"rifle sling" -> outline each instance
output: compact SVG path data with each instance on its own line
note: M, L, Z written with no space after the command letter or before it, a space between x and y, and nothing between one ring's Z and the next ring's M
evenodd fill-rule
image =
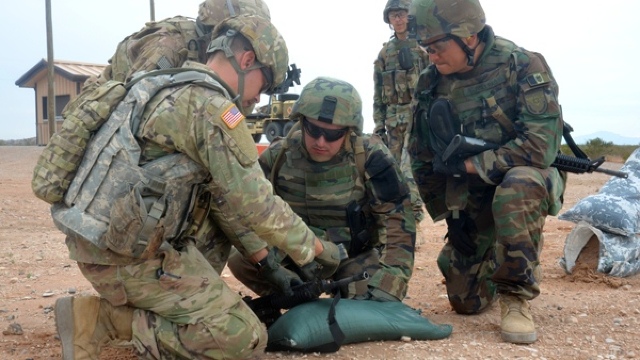
M335 308L337 304L341 297L341 292L337 291L335 294L329 310L327 321L328 321L329 327L333 340L332 342L316 346L309 349L306 351L313 352L318 352L322 353L329 352L336 352L339 350L345 339L345 336L339 325L336 320L336 313Z

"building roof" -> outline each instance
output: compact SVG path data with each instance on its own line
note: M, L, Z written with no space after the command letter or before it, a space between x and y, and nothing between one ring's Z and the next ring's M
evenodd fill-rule
M100 74L107 65L61 60L54 60L54 72L72 81L83 82L91 76ZM36 83L42 78L47 76L47 68L48 64L46 59L42 59L15 82L15 85L26 88L34 88Z

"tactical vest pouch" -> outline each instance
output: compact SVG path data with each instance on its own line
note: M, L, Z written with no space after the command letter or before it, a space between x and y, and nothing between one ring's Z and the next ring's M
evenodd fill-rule
M404 48L401 48L398 54L398 58L399 64L401 68L402 69L407 71L412 69L414 67L413 60L413 55L410 48L406 47L402 47Z
M409 83L410 75L406 70L395 70L395 86L397 97L396 104L406 104L411 102L412 95L410 85Z
M63 114L64 120L61 129L53 135L41 154L34 169L32 181L32 190L37 197L51 204L61 201L75 175L83 156L88 143L93 133L107 120L114 109L125 96L127 91L121 82L109 81L92 91L81 95L68 105Z
M143 168L147 176L136 184L128 193L114 202L110 212L110 222L104 238L107 247L114 252L129 257L146 259L155 257L162 245L168 247L172 245L173 240L179 239L188 227L192 219L189 215L195 207L198 187L193 185L201 183L209 176L205 169L193 162L185 154L172 154L159 159Z
M397 103L398 97L396 92L395 81L394 77L395 71L391 70L392 71L384 71L382 74L382 101L386 104L393 104Z
M124 197L116 200L111 211L111 220L110 225L105 235L105 240L108 248L115 252L129 257L146 259L154 257L163 241L164 233L164 228L160 222L166 210L166 198L163 194L163 189L156 189L152 186L148 186L143 183L139 183Z

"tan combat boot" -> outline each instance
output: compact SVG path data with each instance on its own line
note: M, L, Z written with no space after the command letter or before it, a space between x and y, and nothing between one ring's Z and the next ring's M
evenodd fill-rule
M114 307L107 300L94 296L63 297L56 301L54 313L57 331L62 343L62 360L93 359L98 359L102 346L114 340L123 343L132 339L133 308L125 306Z
M528 301L520 299L519 297L511 295L501 295L500 299L501 311L501 335L503 340L507 342L519 344L528 344L537 341L537 336L534 323L531 315Z

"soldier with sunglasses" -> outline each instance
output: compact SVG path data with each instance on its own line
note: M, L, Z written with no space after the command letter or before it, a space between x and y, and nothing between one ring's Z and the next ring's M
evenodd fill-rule
M277 139L260 155L259 162L273 186L274 192L284 200L318 236L341 246L347 253L332 278L336 280L348 277L366 270L371 276L342 291L342 297L382 301L402 301L406 294L414 263L415 220L405 179L397 162L378 136L363 135L362 101L356 89L348 82L328 77L318 77L304 87L292 110L291 118L299 120L286 138ZM237 252L229 258L228 265L235 277L262 297L272 292L272 285L260 279L254 266ZM295 270L291 261L277 253L278 261Z
M566 176L551 165L559 152L563 130L563 122L558 97L558 86L548 65L542 55L525 49L508 40L495 35L492 28L485 24L485 14L478 0L413 0L409 13L416 25L417 40L429 55L431 65L421 74L417 85L413 129L410 148L414 176L427 210L434 221L446 220L448 229L447 240L436 261L445 278L449 302L458 314L474 314L484 311L498 298L501 306L501 336L504 341L514 343L534 343L538 338L528 302L540 294L540 255L543 244L543 229L547 215L556 215L561 209ZM454 135L462 135L498 145L495 149L447 157L444 151Z

